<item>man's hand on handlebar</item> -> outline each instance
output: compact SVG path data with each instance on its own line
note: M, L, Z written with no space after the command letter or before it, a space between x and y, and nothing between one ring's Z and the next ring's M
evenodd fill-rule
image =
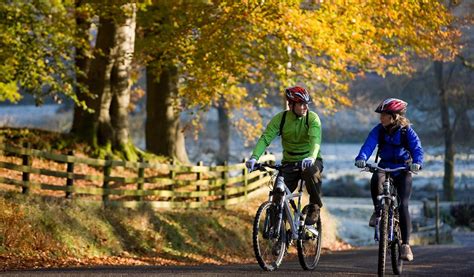
M315 159L310 157L303 159L301 163L301 169L304 170L307 168L311 167L314 163Z
M255 169L255 165L257 161L256 160L255 158L251 158L250 160L246 161L246 163L245 164L249 172L251 172Z

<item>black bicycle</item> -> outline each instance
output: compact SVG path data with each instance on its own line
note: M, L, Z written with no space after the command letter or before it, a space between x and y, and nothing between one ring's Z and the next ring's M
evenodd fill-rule
M393 273L397 275L401 275L403 268L403 261L400 257L401 245L402 244L401 233L399 223L399 200L397 195L397 191L393 184L393 180L390 175L391 173L403 170L408 170L408 167L399 167L394 169L382 168L369 164L367 164L364 170L373 173L381 172L385 173L385 180L383 184L383 192L377 196L377 200L379 201L378 210L376 211L377 217L376 221L374 239L379 242L378 261L378 276L384 276L385 272L385 263L388 250L390 248L390 253Z
M301 163L280 165L257 164L255 168L266 172L268 168L275 169L273 186L269 194L269 199L258 208L254 221L253 228L253 246L256 258L261 268L267 271L274 271L279 267L287 251L289 245L296 243L297 250L300 264L304 270L314 270L318 263L320 256L322 232L322 226L320 216L315 225L308 226L304 224L306 215L301 209L304 180L299 181L297 193L292 193L285 184L282 176L278 176L280 171L293 172L301 170ZM297 198L297 203L293 200Z

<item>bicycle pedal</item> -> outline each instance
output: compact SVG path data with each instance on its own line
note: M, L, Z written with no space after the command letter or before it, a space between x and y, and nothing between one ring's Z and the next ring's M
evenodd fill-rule
M315 228L316 227L311 225L311 226L306 225L305 229L307 230L305 231L309 231L308 232L316 237L320 236L319 235L319 234L318 230Z

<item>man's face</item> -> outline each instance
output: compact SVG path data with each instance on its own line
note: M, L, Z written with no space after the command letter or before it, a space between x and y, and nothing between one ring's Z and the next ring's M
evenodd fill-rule
M298 116L306 116L306 115L308 111L308 104L302 103L294 103L293 109L294 113Z

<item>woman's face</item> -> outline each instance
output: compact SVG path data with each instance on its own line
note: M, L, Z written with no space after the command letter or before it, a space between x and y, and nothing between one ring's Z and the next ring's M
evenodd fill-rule
M380 116L380 121L383 126L386 127L393 123L394 123L394 121L393 117L389 114L385 113L381 113Z
M306 116L308 109L308 104L302 103L294 103L294 107L293 110L296 115L301 116Z

